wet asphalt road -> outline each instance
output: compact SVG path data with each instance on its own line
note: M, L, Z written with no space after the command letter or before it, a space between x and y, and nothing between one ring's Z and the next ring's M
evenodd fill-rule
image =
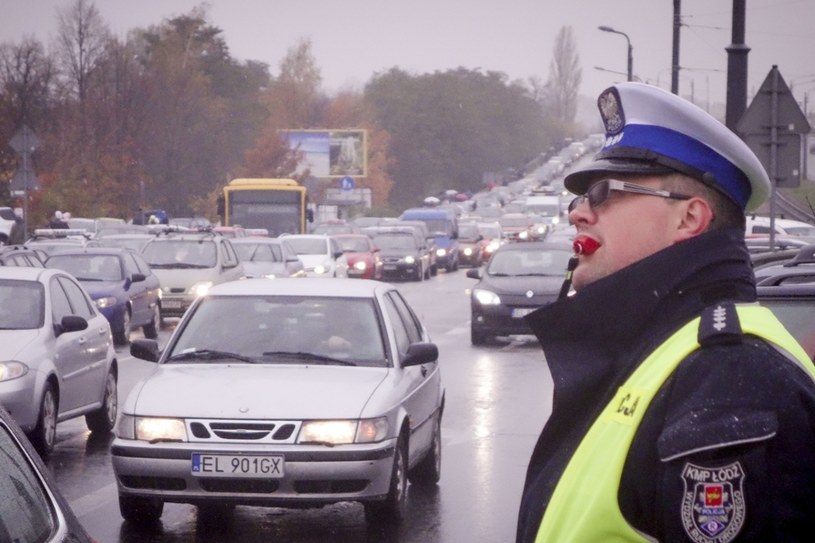
M538 433L550 410L551 380L538 344L531 338L516 338L503 345L475 348L470 345L468 289L476 282L461 270L447 274L443 272L423 283L406 282L397 284L427 326L441 353L442 377L446 387L446 407L442 424L442 478L436 490L428 491L409 487L409 518L400 526L368 527L360 504L346 503L308 510L252 507L237 507L229 519L214 522L198 517L197 507L166 503L160 526L149 529L124 523L119 513L117 493L108 451L111 439L91 440L83 418L59 424L56 451L47 462L81 522L98 543L217 542L259 542L278 541L355 543L360 542L405 543L514 542L515 523L526 464ZM120 371L119 390L121 403L134 383L153 365L130 357L127 348L119 348ZM161 332L160 341L166 342L173 327Z

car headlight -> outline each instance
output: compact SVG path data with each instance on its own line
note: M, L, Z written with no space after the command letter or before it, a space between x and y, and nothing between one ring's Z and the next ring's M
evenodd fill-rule
M183 419L169 418L143 417L122 415L117 426L117 435L121 438L129 438L128 433L134 439L152 442L172 441L181 442L187 442L187 437L186 428Z
M472 293L474 298L482 305L500 305L501 303L500 297L495 293L491 291L482 289L474 289Z
M366 262L362 261L358 261L354 263L353 267L358 271L365 271L367 267L367 266Z
M28 366L23 363L18 361L11 360L0 362L0 382L9 381L23 376L27 374L29 370Z
M559 224L560 222L560 218L558 217L554 217L552 220L552 224Z
M473 249L470 247L466 247L463 252L465 256L471 256L473 253Z
M313 271L317 274L324 274L330 271L330 264L327 264L323 263L325 264L320 264L316 265Z
M263 275L264 278L271 279L273 279L277 276L273 273L271 273Z
M358 420L322 420L305 422L302 426L297 441L299 443L316 443L334 445L357 443L371 443L381 441L387 436L387 421L385 417L374 419Z
M526 240L527 239L529 234L528 231L523 231L518 234L519 239L524 240Z
M497 241L492 241L486 246L486 250L489 254L490 253L494 252L500 245Z
M436 250L436 253L438 257L442 257L446 256L447 252L446 249L442 248L440 248Z
M408 264L412 264L415 262L415 258L413 256L409 255L405 257L405 262Z
M213 285L213 281L204 281L193 284L188 292L193 295L197 297L201 297L206 295L209 289Z
M100 298L94 300L95 305L100 309L114 306L116 303L116 298L112 296L108 296Z

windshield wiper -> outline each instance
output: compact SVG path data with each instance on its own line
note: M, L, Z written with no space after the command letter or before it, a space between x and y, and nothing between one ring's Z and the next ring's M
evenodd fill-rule
M173 355L167 361L185 361L201 359L209 360L218 359L231 359L249 363L258 363L259 361L253 358L236 353L225 351L206 349L181 352L181 353Z
M349 361L315 353L299 351L298 352L288 351L271 351L262 353L265 356L282 356L308 360L312 362L318 362L328 364L337 364L349 366L356 366L356 363Z

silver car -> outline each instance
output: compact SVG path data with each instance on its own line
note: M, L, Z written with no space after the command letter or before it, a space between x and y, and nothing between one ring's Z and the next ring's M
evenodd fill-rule
M436 485L441 470L441 425L444 397L436 344L431 343L425 328L394 286L372 280L283 278L274 280L252 279L215 286L189 309L161 354L155 340L137 339L130 345L133 356L158 363L155 369L133 389L124 404L111 451L122 517L135 523L155 521L161 516L164 502L192 503L206 510L204 515L221 514L238 504L290 507L311 507L342 501L361 501L370 520L399 520L405 515L407 483Z
M182 232L167 230L158 234L143 247L142 256L159 279L161 286L160 315L162 320L167 317L181 317L196 298L203 295L212 285L244 278L244 269L229 239L213 232Z
M20 267L0 267L0 401L27 434L41 455L49 453L54 447L57 422L84 415L89 429L94 433L104 434L112 431L117 415L117 367L110 324L95 307L86 292L71 275L56 269Z

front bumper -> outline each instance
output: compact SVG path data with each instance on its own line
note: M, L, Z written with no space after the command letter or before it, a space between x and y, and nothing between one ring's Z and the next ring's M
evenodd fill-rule
M161 308L160 312L162 317L181 317L195 300L194 296L184 295L163 295L161 302Z
M242 444L182 443L150 443L116 438L111 447L112 463L120 495L158 498L165 502L188 503L205 503L212 500L223 504L289 507L306 507L344 501L374 501L384 499L389 490L396 442L395 438L374 444L360 444L330 447L315 445L276 445L248 446ZM259 455L278 455L284 457L283 478L241 478L197 476L192 474L192 452L246 456Z

